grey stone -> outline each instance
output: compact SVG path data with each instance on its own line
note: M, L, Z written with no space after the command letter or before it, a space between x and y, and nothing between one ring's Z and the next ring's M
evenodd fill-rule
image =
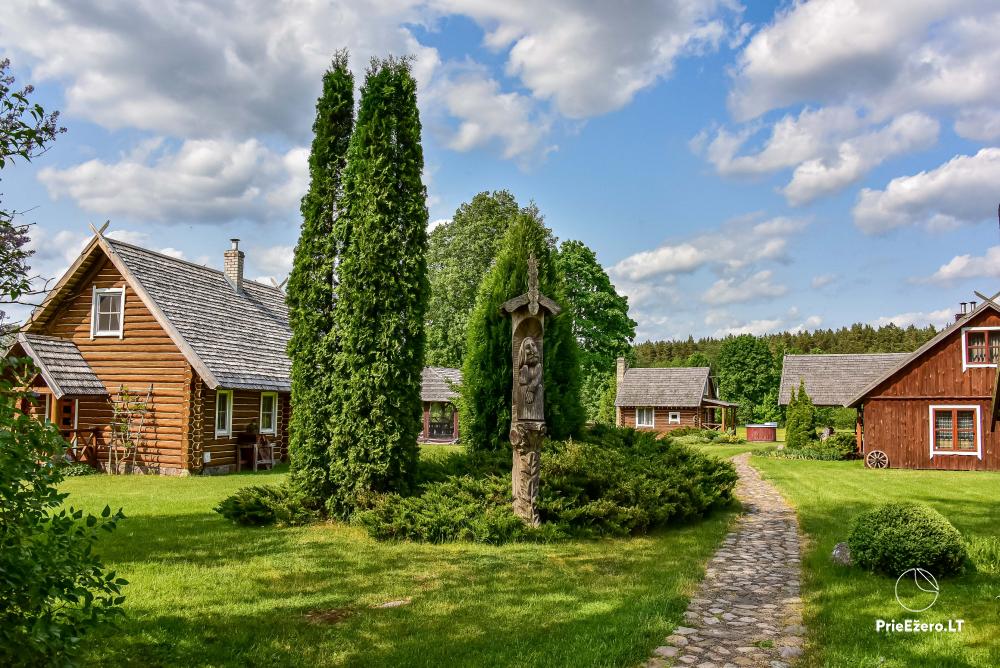
M785 646L780 648L780 656L785 659L796 658L802 654L801 648L792 646Z
M654 649L654 653L661 657L668 658L672 658L677 656L679 652L677 648L670 646L661 646Z
M834 548L831 557L833 562L840 565L849 566L853 563L849 547L846 542L839 542Z

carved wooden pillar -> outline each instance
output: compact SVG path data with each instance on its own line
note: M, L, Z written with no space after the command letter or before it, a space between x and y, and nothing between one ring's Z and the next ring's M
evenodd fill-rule
M512 502L514 512L526 523L532 526L540 524L537 501L540 479L540 451L546 428L544 414L543 357L544 321L546 313L555 316L562 310L556 303L539 292L537 261L533 254L528 261L528 292L505 302L502 309L512 318L512 419L510 437L512 448Z

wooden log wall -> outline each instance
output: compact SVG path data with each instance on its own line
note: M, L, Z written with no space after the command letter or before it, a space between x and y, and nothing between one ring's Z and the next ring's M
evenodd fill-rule
M879 449L888 455L890 468L904 468L959 470L1000 470L1000 425L994 425L990 416L992 389L997 370L993 367L963 368L962 332L961 327L919 358L895 374L870 393L863 404L862 442L864 453ZM936 454L931 458L930 405L945 405L980 406L980 431L982 439L982 459L970 455ZM965 326L976 327L1000 327L1000 316L991 311L985 311Z
M204 464L205 468L215 469L226 467L236 470L236 446L242 434L248 434L249 430L259 428L261 401L261 391L233 390L233 411L231 435L217 437L215 429L216 411L218 392L206 389L203 394L204 416L201 434L201 444L202 452L211 454L211 461ZM287 456L287 434L290 412L288 393L279 393L276 432L275 438L283 456Z
M152 383L153 389L150 414L144 427L145 443L138 456L143 465L179 472L185 468L183 441L186 383L191 373L190 367L182 354L140 299L110 262L105 259L95 266L77 290L50 319L44 330L35 332L74 340L84 358L104 384L110 395L116 394L122 385L143 398ZM113 288L125 286L124 337L91 337L92 288ZM99 443L107 445L111 409L106 397L81 397L78 421L79 429L101 428Z
M634 428L644 431L654 431L666 433L682 427L701 427L703 418L703 411L699 408L680 408L654 407L654 427L640 427L636 425L636 407L621 407L621 426ZM669 424L669 412L680 412L680 424Z

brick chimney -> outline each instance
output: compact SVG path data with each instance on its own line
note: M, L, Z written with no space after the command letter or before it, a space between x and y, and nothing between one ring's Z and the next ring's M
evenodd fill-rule
M244 262L245 254L238 248L239 239L235 238L230 240L232 244L231 249L226 250L224 254L224 273L227 279L238 293L242 293L242 288L244 268Z

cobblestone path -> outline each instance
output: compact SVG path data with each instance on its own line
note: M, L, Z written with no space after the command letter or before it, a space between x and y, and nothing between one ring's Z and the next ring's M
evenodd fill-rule
M685 625L677 627L645 665L649 668L676 665L697 668L737 668L746 666L784 668L793 664L802 651L805 629L802 625L800 593L800 561L798 523L795 515L773 485L761 479L759 473L748 464L749 453L733 458L739 477L736 493L746 509L706 567L706 576L685 614Z

